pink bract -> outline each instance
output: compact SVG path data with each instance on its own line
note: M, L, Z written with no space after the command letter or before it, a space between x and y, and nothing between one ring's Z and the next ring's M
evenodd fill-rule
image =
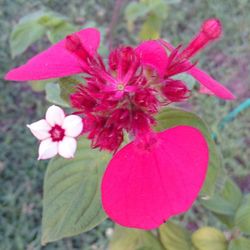
M222 99L229 100L235 99L235 97L227 88L207 74L207 73L203 71L197 67L191 64L188 60L208 44L215 39L219 38L222 32L222 27L220 21L217 19L207 19L203 24L200 31L191 41L183 51L179 52L180 47L175 48L172 44L164 40L160 40L170 53L169 59L174 54L176 59L177 59L174 63L174 69L172 69L172 75L180 73L185 72L189 74L193 77L202 85L200 93L207 94L211 94L216 96Z
M144 65L147 65L155 69L161 77L164 75L166 67L168 62L168 58L166 53L164 49L158 42L154 41L146 41L139 45L136 49L136 51L140 56Z
M40 53L32 58L25 64L8 72L5 77L6 80L23 81L36 80L40 80L52 78L57 78L71 75L76 74L83 72L86 67L86 63L82 60L80 60L73 54L65 48L66 39L64 39L52 46L48 49ZM85 49L90 55L94 56L99 46L100 40L100 34L98 30L94 28L87 28L73 34L78 36Z
M136 142L128 144L115 154L107 168L102 181L102 198L103 208L112 220L123 226L144 229L152 229L156 228L166 221L170 217L185 212L190 208L197 197L205 178L209 159L208 146L203 136L197 129L187 126L178 126L155 134L155 142L144 148Z

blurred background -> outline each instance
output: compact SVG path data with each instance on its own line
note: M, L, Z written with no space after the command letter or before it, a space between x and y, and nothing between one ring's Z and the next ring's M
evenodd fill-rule
M250 52L250 0L167 0L155 1L161 5L151 6L149 1L138 1L114 0L76 0L72 1L60 0L0 0L0 28L1 32L0 41L0 250L36 250L41 249L48 250L59 249L63 250L80 249L106 249L108 240L112 230L113 224L107 220L95 229L79 236L49 244L43 247L40 246L41 230L42 195L43 179L47 163L46 161L37 162L37 142L27 129L26 124L35 121L43 116L49 104L46 98L46 93L33 84L7 82L2 80L4 75L10 68L22 64L33 55L46 48L52 43L59 39L62 34L85 27L95 26L102 31L102 44L100 52L104 54L108 54L109 49L121 43L134 45L144 39L161 37L171 41L174 45L187 44L190 39L198 30L203 20L210 17L216 17L222 20L224 28L224 35L218 42L210 46L197 57L200 67L207 71L218 80L227 86L237 97L236 101L229 102L206 96L194 95L184 107L198 113L208 124L212 130L220 151L223 157L223 165L228 175L232 177L238 184L243 192L250 192ZM17 30L16 26L21 18L36 11L47 11L64 20L65 25L56 31L54 24L46 23L45 30L38 34L37 28L31 25L29 29L34 30L34 34L29 36L21 29ZM196 224L201 225L208 218L203 218Z

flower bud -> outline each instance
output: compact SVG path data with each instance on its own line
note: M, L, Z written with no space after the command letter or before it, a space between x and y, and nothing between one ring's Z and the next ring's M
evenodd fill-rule
M162 92L167 99L172 102L180 102L188 98L190 92L186 86L182 81L178 80L171 80L171 79L166 81L164 86L162 88Z
M217 19L206 19L208 20L204 21L202 25L199 33L195 36L181 53L180 52L179 58L185 59L189 59L195 55L204 48L212 41L216 39L221 35L222 31L222 27L221 22Z
M202 24L201 31L207 35L211 40L219 38L222 33L222 26L220 21L221 20L213 18L215 19L208 19Z
M78 57L84 60L86 60L88 53L83 46L80 39L77 35L68 35L65 40L65 47L66 49L74 54Z
M95 99L89 94L85 87L80 86L76 92L71 94L70 97L71 106L81 111L86 112L92 112L97 103Z

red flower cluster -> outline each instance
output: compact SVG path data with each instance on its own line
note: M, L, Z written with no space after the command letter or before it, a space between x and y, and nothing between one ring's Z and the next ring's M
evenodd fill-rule
M159 82L155 80L154 74L146 74L145 69L142 64L140 56L133 47L120 47L111 52L109 56L109 64L107 68L100 57L87 57L86 62L88 66L87 71L88 76L85 77L86 85L81 84L77 87L77 91L70 96L72 107L85 114L84 119L84 132L88 132L88 138L92 140L92 147L97 147L111 151L116 151L123 141L123 131L126 131L135 136L139 133L145 132L149 130L151 125L155 123L153 116L158 110L160 104L159 93L155 88L160 87ZM80 51L80 54L85 54L85 52ZM69 36L70 41L74 40ZM161 98L165 97L162 94Z

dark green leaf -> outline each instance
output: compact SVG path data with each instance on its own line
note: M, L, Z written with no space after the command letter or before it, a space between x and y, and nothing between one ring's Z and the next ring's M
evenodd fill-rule
M191 237L190 233L187 230L180 226L170 221L168 221L168 222L162 225L159 229L160 239L164 247L168 250L191 250L192 246Z
M164 250L164 249L160 242L151 232L142 230L138 230L129 228L119 227L121 226L116 226L115 231L110 243L109 250Z
M247 196L244 201L239 208L236 213L235 218L235 225L239 227L241 231L245 233L250 234L250 196Z
M76 89L76 87L78 84L83 82L83 79L79 77L75 76L76 77L68 77L62 78L59 80L59 84L60 86L61 92L60 94L62 99L68 103L69 103L69 98L71 93L72 94Z
M221 164L220 157L217 151L216 146L211 136L211 133L202 119L195 114L183 110L172 108L165 108L157 117L157 130L163 130L180 125L186 125L194 127L199 129L203 134L208 142L210 155L208 171L205 183L201 192L201 196L211 197L213 194L215 189L215 185L221 171Z
M47 33L48 38L51 43L55 43L59 41L60 40L64 39L67 35L72 33L76 31L76 28L71 24L67 22L61 22L60 24L54 27L51 27Z
M24 17L18 23L13 30L11 34L10 41L11 52L13 57L20 54L25 51L28 47L39 39L48 31L48 36L51 41L55 42L63 38L68 34L74 31L73 25L69 24L68 20L63 16L55 12L42 10L43 11L38 11Z
M249 239L242 237L241 238L235 239L230 242L228 250L249 250L250 248L250 239Z
M35 21L34 20L24 19L27 21L22 21L18 24L16 25L11 34L10 39L10 46L12 58L24 52L28 47L39 39L45 34L45 30L44 27L39 24Z
M55 79L54 80L52 79L48 79L50 80L46 80L32 81L28 82L31 87L33 91L38 92L46 91L45 90L46 86L46 84L50 83L53 83Z
M233 216L235 211L233 205L229 202L221 198L222 197L217 194L214 194L210 199L206 200L201 200L202 205L213 212L220 214L231 216Z
M63 23L67 22L67 18L63 16L58 13L50 11L44 11L42 16L38 19L38 23L46 27L51 28L59 26Z
M46 99L50 102L54 104L56 104L65 107L69 107L69 104L61 98L61 91L60 87L58 83L53 83L51 82L47 84L46 85L45 89L46 93Z
M223 215L234 216L235 213L242 200L242 195L240 190L238 187L231 179L227 178L221 191L220 192L212 196L210 199L206 200L201 200L201 203L208 209L215 213ZM226 219L224 218L222 217L222 219Z
M90 148L89 143L84 137L78 143L78 151L73 159L68 160L58 157L50 162L47 169L44 182L43 218L42 225L42 243L44 244L64 238L80 234L81 233L90 230L104 220L106 216L102 208L100 196L100 182L107 163L110 157L108 153L99 152Z

